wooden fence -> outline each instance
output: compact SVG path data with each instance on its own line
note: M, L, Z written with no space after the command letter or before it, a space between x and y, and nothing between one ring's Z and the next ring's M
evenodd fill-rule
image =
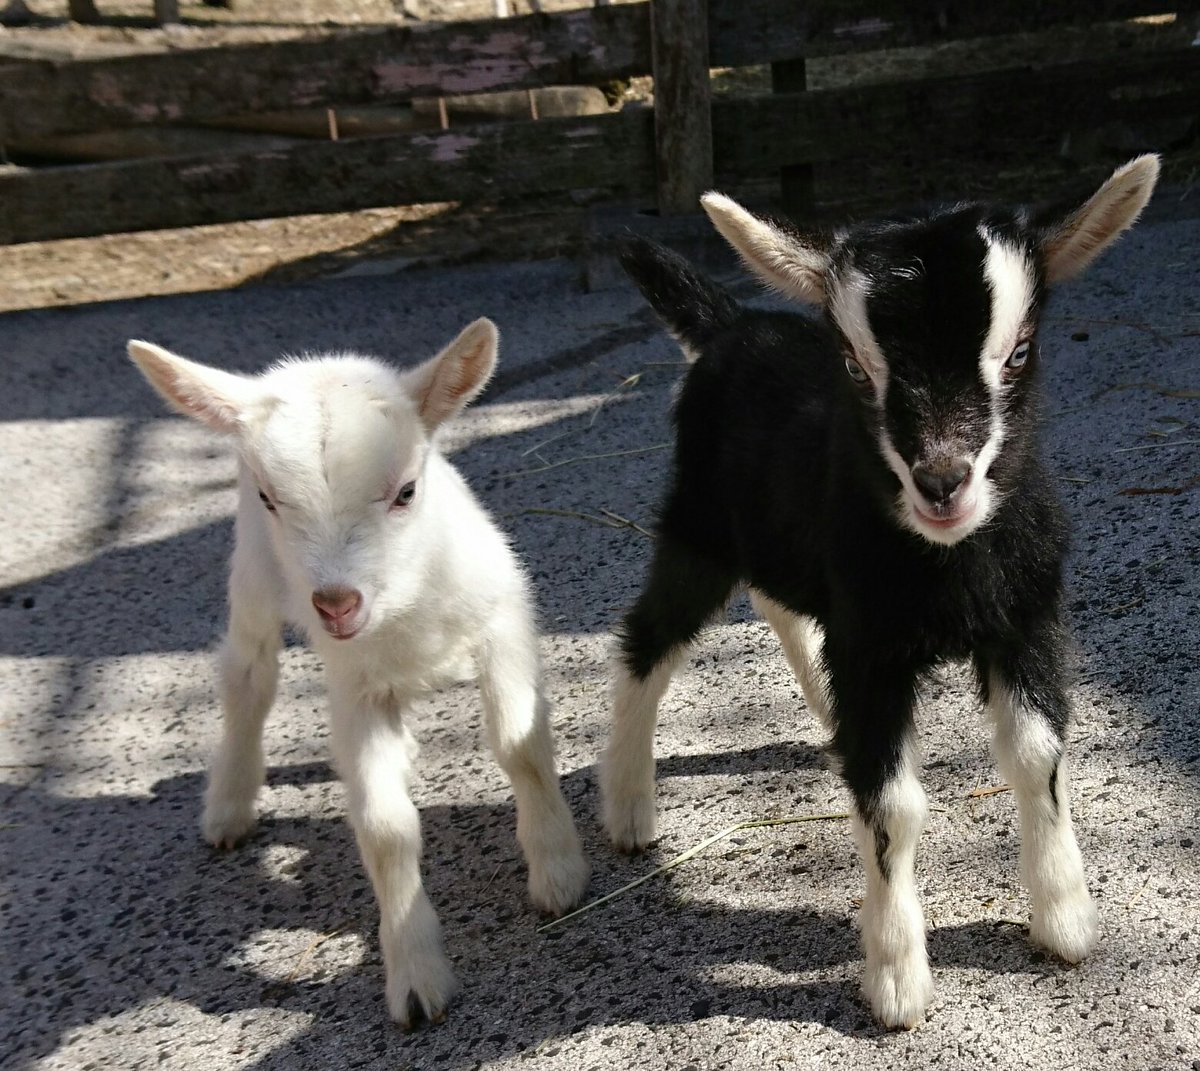
M13 62L0 65L0 143L16 155L25 142L75 132L210 120L236 113L402 101L423 97L569 84L595 85L651 73L655 79L655 107L580 117L466 125L415 133L299 143L274 149L64 166L16 168L0 172L0 244L430 201L497 201L511 195L601 187L656 197L663 213L694 210L697 194L713 182L776 172L803 182L805 165L905 147L924 154L990 151L1117 121L1135 128L1148 117L1200 115L1200 49L1129 50L1063 63L817 91L804 89L804 61L813 58L1160 15L1164 0L736 0L653 0L520 18L356 31L327 38L66 62ZM772 94L710 99L709 68L769 64L776 75ZM1177 18L1200 11L1198 0L1169 4Z

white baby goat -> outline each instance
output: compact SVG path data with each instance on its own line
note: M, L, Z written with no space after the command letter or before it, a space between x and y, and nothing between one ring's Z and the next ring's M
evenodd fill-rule
M407 793L416 747L406 721L412 700L434 688L478 671L490 745L514 787L518 838L528 863L530 897L540 909L559 914L580 899L589 871L556 772L527 582L508 544L433 440L437 429L481 392L495 365L498 335L490 320L471 323L440 355L404 373L367 357L341 355L282 361L255 378L196 364L145 342L130 342L128 353L158 392L178 411L235 438L240 455L239 500L229 591L230 621L220 658L224 733L210 771L202 822L204 838L217 847L230 848L253 830L256 795L264 780L262 727L275 693L283 622L302 626L327 666L334 760L346 787L350 817L378 902L390 1015L407 1027L420 1012L433 1022L442 1018L455 986L436 915L421 885L419 816Z

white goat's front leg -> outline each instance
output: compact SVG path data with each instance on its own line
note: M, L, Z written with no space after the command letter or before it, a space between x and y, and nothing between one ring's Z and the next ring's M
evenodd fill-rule
M1092 951L1098 940L1098 913L1086 886L1081 855L1073 832L1068 799L1068 783L1063 737L1066 721L1067 702L1056 682L1037 694L1050 709L1045 714L1026 702L1004 673L995 670L988 679L987 708L995 726L994 751L999 767L1016 797L1021 827L1021 870L1031 898L1030 939L1068 962L1079 962Z
M346 789L350 821L380 909L379 933L386 974L386 995L390 1016L408 1030L421 1013L431 1022L441 1022L456 987L453 971L443 949L440 922L422 886L420 871L421 843L419 814L408 794L416 746L397 709L383 709L358 699L350 688L338 684L330 674L333 752Z
M555 763L548 707L540 689L540 667L534 630L523 607L513 608L494 621L479 650L480 682L489 744L498 762L512 783L517 813L517 837L529 869L529 894L536 907L559 916L578 902L587 887L589 871L573 819L562 793Z
M827 685L820 663L823 634L820 626L814 619L796 614L781 604L752 589L750 595L753 608L771 627L778 636L783 651L800 687L806 703L827 731L833 731L828 698Z
M274 700L278 676L278 661L282 638L282 623L270 581L273 571L266 562L256 563L243 534L245 526L239 521L239 543L234 555L229 588L230 620L218 660L223 721L222 738L210 766L201 825L204 838L218 848L232 848L252 831L256 821L255 800L265 776L262 736L265 719Z

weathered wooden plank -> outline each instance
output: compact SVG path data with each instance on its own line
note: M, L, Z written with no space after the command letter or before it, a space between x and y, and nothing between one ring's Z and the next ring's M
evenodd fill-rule
M557 84L595 84L649 70L649 24L645 5L619 5L547 15L354 31L319 39L168 52L85 62L33 62L0 69L0 140L151 123L194 122L240 112L281 110L312 105L364 103Z
M798 160L821 162L868 155L954 153L969 157L985 153L1002 162L1008 152L1019 158L1030 139L1048 139L1122 120L1135 132L1139 121L1156 116L1200 115L1200 64L1191 48L1173 51L1103 58L1087 62L796 94L713 101L713 125L717 179L765 173Z
M652 115L646 110L592 117L454 128L443 133L307 144L286 151L23 171L0 176L0 244L55 238L437 200L499 200L511 194L610 185L641 193L653 188L655 152ZM768 173L786 164L861 157L866 150L881 154L989 153L999 161L1030 158L1027 146L1118 119L1136 128L1145 117L1200 114L1200 68L1191 49L1034 69L839 90L713 102L714 162L718 180Z
M281 216L443 200L497 201L513 194L608 185L642 193L653 185L653 116L648 110L598 116L462 127L436 133L305 144L288 151L139 161L26 171L0 176L0 244Z
M706 0L651 0L651 13L655 116L657 201L660 214L669 215L699 211L699 196L713 185L713 150L711 121Z
M1164 10L1181 14L1200 10L1200 0L1167 3L1157 0L907 0L709 0L709 28L712 66L740 66L803 57L926 45L949 40L1036 31L1062 25L1085 25L1161 14Z
M0 67L0 140L134 125L210 119L238 112L283 110L314 105L364 103L565 83L592 84L651 72L649 4L635 3L510 19L355 31L312 40L187 50L85 61L45 61ZM1157 0L909 0L710 0L708 17L711 65L736 66L848 51L877 49L1154 14L1165 5ZM1200 0L1178 0L1166 6L1177 12L1200 11Z

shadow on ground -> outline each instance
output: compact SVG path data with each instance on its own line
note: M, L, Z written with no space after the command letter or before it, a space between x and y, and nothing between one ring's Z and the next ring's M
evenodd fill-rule
M857 996L858 942L849 911L837 916L806 908L803 876L778 910L742 910L680 898L666 876L556 931L541 934L526 897L510 804L425 808L426 886L443 920L447 944L463 987L448 1023L406 1036L385 1019L374 901L349 830L338 813L333 775L323 762L273 768L268 776L267 812L253 838L236 852L218 855L200 841L195 824L203 779L194 773L158 782L149 797L63 798L30 786L16 797L18 821L7 828L10 901L32 907L24 919L9 919L9 984L26 1012L4 1045L32 1060L51 1053L73 1031L166 997L214 1016L272 1007L313 1017L307 1028L248 1067L340 1066L349 1042L366 1057L483 1060L514 1053L606 1023L685 1023L715 1015L819 1022L850 1035L877 1033ZM1043 970L1017 927L982 922L933 931L930 948L938 965L1001 972ZM812 770L820 757L805 745L786 745L660 761L660 778L749 770ZM626 861L595 841L592 769L569 774L563 787L587 837L594 868L592 896L651 868L650 857ZM314 971L296 930L358 938L363 958ZM746 969L781 973L822 971L828 981L761 985L713 981L711 974ZM271 802L288 790L318 797L317 817L271 815ZM280 868L268 856L282 852L294 862ZM798 850L794 870L802 876L809 863Z

